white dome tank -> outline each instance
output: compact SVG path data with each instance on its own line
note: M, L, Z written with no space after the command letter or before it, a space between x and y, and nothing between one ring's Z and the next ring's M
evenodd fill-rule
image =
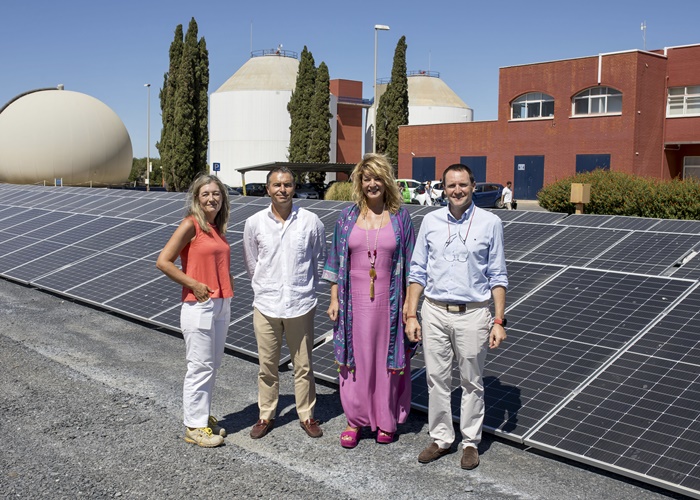
M45 182L52 185L55 179L61 179L64 185L113 184L126 182L131 170L133 158L131 140L123 123L113 110L99 100L85 94L59 89L43 89L22 95L9 103L0 112L0 181L19 184L31 184Z
M294 51L257 51L245 64L210 96L210 163L220 163L218 175L224 183L234 186L241 186L241 175L237 172L237 168L279 161L287 161L291 120L286 107L295 88L299 62ZM246 182L265 182L266 172L249 172L245 177Z
M409 115L409 125L415 125L468 122L473 121L473 110L448 87L440 78L438 72L424 71L413 71L408 73ZM370 152L372 144L372 126L376 103L369 109L366 130L366 149ZM381 98L387 87L387 83L379 83L377 87L378 98Z

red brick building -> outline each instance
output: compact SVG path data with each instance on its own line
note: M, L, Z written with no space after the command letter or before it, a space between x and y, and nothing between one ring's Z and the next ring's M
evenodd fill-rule
M539 188L560 178L598 168L604 168L642 176L668 179L691 175L700 176L700 44L653 51L635 50L567 60L500 68L499 81L498 119L493 121L407 126L399 129L399 177L426 180L438 178L449 164L461 162L473 168L477 181L501 182L514 181L515 198L534 199Z

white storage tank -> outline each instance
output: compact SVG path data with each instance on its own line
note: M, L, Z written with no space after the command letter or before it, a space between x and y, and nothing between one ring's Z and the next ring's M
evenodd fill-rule
M99 100L85 94L64 90L60 86L56 89L42 89L21 95L6 104L0 111L0 182L20 184L53 183L59 178L64 185L97 185L120 184L126 182L131 170L133 157L131 140L123 123L113 110Z
M409 125L415 125L468 122L473 121L473 111L440 78L439 73L430 71L412 71L407 73L409 101ZM368 116L365 137L366 151L372 151L372 126L377 102L368 111ZM388 82L384 83L380 82L377 87L377 92L379 99L386 90Z
M278 161L287 161L291 119L286 108L295 87L299 63L296 52L271 50L254 52L251 58L232 76L210 96L210 163L220 163L218 175L224 183L233 186L241 186L241 176L235 169ZM266 172L248 172L245 177L246 183L266 181Z

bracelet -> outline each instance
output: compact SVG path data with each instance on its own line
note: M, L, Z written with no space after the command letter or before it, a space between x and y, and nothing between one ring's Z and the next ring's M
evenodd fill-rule
M412 318L417 319L417 316L415 315L409 315L408 314L407 319L411 319Z

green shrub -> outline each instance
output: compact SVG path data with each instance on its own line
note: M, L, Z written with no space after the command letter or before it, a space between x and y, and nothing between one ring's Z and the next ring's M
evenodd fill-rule
M551 211L573 214L576 206L570 202L571 183L591 184L591 200L584 208L585 213L634 216L675 219L700 219L700 181L693 178L682 180L663 181L636 176L624 173L601 170L578 174L560 180L541 189L537 195L540 206Z
M353 191L353 184L350 182L334 182L328 189L325 194L324 198L325 200L346 201L352 201Z

